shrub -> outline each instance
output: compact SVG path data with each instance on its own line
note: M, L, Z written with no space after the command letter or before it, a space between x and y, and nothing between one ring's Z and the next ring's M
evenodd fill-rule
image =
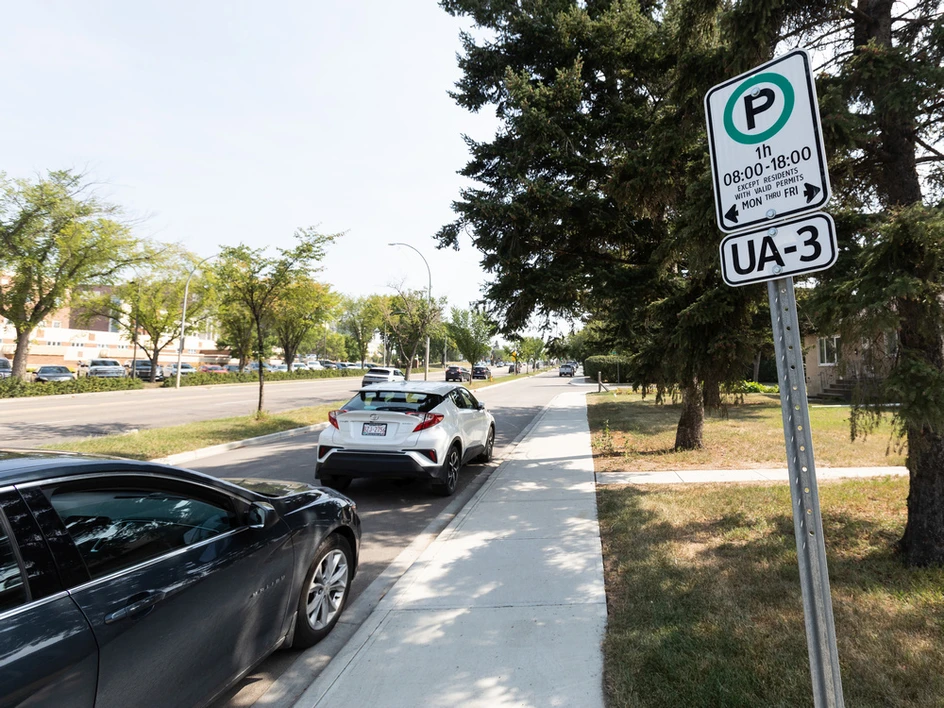
M775 394L779 393L779 387L776 385L767 385L756 382L746 380L733 384L730 388L730 392L735 394L754 393L760 393Z
M266 382L277 381L318 379L344 377L360 377L366 371L362 369L327 369L323 370L303 370L291 372L265 372L265 378ZM220 374L198 373L200 372L181 376L181 386L195 386L242 383L258 383L258 372ZM171 376L163 381L163 387L174 387L176 382L175 376Z
M592 381L596 381L598 372L602 374L602 381L609 383L628 383L628 375L630 363L627 357L615 355L607 355L605 356L590 356L584 362L584 372Z
M107 378L85 377L69 381L43 383L27 382L13 377L0 380L0 398L30 397L52 395L61 395L94 392L143 389L143 384L139 379L125 378Z

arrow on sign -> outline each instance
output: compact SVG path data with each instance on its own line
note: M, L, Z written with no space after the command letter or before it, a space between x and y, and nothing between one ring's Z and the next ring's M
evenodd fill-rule
M804 195L806 199L806 203L809 204L821 190L820 188L808 183L804 183Z
M738 219L738 211L736 203L726 212L724 216L725 220L733 223L737 223Z

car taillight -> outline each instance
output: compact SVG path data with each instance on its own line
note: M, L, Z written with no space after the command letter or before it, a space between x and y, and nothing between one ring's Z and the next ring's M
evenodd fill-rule
M420 422L416 426L412 432L418 432L432 427L438 424L444 419L444 415L435 413L426 413L424 414L411 414L421 416Z
M329 412L328 417L330 424L337 429L340 429L337 421L337 415L342 414L347 412L345 408Z

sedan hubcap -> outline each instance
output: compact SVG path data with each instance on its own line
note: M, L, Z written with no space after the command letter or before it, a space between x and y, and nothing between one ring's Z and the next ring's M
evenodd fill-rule
M310 626L316 630L320 630L329 625L339 612L343 602L347 588L348 570L347 558L343 552L337 549L332 549L320 562L313 576L307 599L307 613Z
M448 477L447 483L450 485L454 485L458 479L459 467L459 454L453 449L450 453L447 473Z

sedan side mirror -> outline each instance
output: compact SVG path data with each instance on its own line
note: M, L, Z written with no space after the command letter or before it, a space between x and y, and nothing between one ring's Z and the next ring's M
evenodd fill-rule
M248 510L246 518L248 527L255 529L263 529L272 525L275 521L277 517L275 510L270 504L259 502L254 502Z
M486 407L484 403L480 402L478 402L477 407L478 410L485 410Z

